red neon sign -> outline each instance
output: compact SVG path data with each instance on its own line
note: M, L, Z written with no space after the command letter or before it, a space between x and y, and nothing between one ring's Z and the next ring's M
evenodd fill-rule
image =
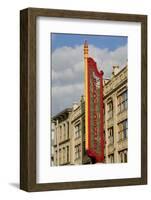
M87 153L89 157L93 158L97 162L103 162L104 160L104 131L103 112L103 71L98 71L96 63L92 58L88 58L87 63L88 61L88 66L87 64L88 70L88 89L87 93L88 97L88 111L87 109L88 115L88 144Z

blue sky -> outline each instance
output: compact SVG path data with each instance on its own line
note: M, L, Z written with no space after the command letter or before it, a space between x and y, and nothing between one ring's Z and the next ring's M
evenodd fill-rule
M83 44L85 40L87 40L89 44L93 45L101 49L107 48L110 51L114 51L112 50L119 48L117 47L123 46L127 44L127 37L125 36L114 36L96 35L92 35L70 34L56 33L52 33L51 37L52 41L52 51L57 50L55 49L60 48L64 46L74 47L78 45L82 45Z
M50 38L51 42L51 58L52 58L51 62L52 72L51 76L52 80L52 116L65 109L72 106L73 102L79 102L80 96L84 94L84 57L83 48L84 42L86 39L88 43L89 53L89 57L91 57L96 61L98 70L103 70L104 74L103 78L111 78L112 70L114 65L118 65L122 69L127 63L128 56L127 52L128 46L128 38L121 36L105 36L85 35L71 34L53 33Z

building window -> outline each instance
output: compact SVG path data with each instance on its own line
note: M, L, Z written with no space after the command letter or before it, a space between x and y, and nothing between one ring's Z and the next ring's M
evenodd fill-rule
M124 111L125 110L127 110L128 106L128 98L127 91L124 92L120 95L119 95L117 99L118 101L118 113L120 113Z
M81 134L80 123L76 125L75 128L75 138L76 138L80 137Z
M124 162L127 163L127 151L125 151L124 154Z
M107 104L107 108L109 109L107 109L108 115L108 120L112 118L113 116L113 102L111 101Z
M58 128L56 128L54 134L54 143L56 146L57 142L57 138Z
M67 163L69 163L69 146L67 146Z
M60 143L62 140L62 126L60 126Z
M59 166L61 163L61 149L59 149Z
M55 152L55 165L57 165L57 149Z
M62 158L64 164L65 162L65 147L63 147L63 160Z
M109 163L114 163L114 154L112 154L108 156L109 160Z
M114 144L114 131L113 127L112 127L108 129L108 144L111 145L109 144Z
M75 160L80 158L81 149L81 145L79 144L75 146Z
M120 162L123 163L123 152L120 152Z
M66 126L64 122L63 127L64 141L66 138Z
M119 141L122 140L129 138L128 137L128 123L127 119L118 124L118 137Z
M67 139L69 139L69 122L67 122Z
M119 159L120 163L127 163L127 162L128 158L127 160L128 155L127 157L128 151L126 150L122 150L124 151L120 151L119 154Z

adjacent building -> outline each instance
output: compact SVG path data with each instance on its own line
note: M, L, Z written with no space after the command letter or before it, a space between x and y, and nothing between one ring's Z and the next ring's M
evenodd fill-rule
M126 65L121 71L118 66L113 66L113 69L111 79L107 80L104 80L103 92L104 94L104 138L105 142L104 151L104 163L120 163L128 161L128 96L127 79L128 73ZM52 145L53 151L52 149L51 162L55 166L66 165L87 164L92 163L91 159L87 155L85 149L85 105L84 97L83 95L78 103L74 103L72 107L64 110L52 118L53 136Z
M91 163L91 159L87 156L85 148L85 107L84 96L81 96L80 102L78 104L74 104L72 109L71 120L71 130L72 134L71 141L71 149L72 153L71 156L72 164L86 164Z
M53 164L54 166L63 165L67 165L72 164L71 161L71 147L72 149L71 140L72 136L71 125L71 117L72 110L71 108L67 108L52 118L52 127L54 127L54 134L52 142L53 150L51 153L54 154L50 156L53 158Z
M127 77L127 66L120 71L118 66L114 66L111 79L107 81L104 85L104 136L105 140L104 159L105 163L118 163L127 162L128 158L128 98Z

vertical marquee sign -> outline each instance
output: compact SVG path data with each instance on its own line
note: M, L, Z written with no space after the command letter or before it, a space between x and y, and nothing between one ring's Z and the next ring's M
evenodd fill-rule
M96 63L92 58L88 57L88 46L87 42L85 42L84 47L84 52L85 72L85 117L86 145L86 149L87 155L91 158L96 162L103 162L104 160L104 132L103 111L103 71L98 71Z

